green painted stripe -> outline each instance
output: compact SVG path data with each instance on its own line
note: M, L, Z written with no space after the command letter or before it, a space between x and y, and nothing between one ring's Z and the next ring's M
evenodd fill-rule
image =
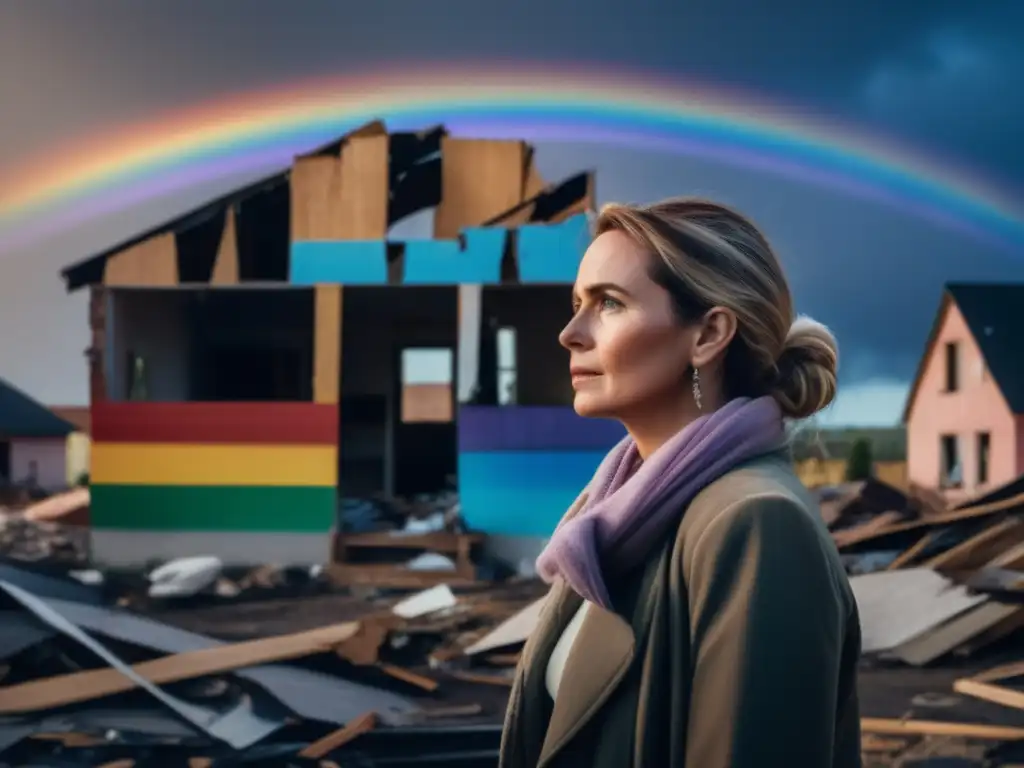
M332 487L312 487L277 486L259 487L135 485L92 485L91 490L91 526L95 528L146 531L239 531L258 532L327 533L334 523L336 511L336 490Z

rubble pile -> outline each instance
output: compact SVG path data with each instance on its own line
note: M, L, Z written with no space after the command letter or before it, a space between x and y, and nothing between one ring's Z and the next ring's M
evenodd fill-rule
M88 558L88 527L89 492L87 488L78 488L30 504L24 497L8 506L0 506L0 556L26 561L54 561L72 564L85 564Z
M1024 477L983 496L950 506L938 494L914 487L907 494L876 480L825 490L821 497L822 512L849 573L860 614L863 640L862 711L873 714L889 708L892 719L863 718L866 765L889 765L894 758L906 761L923 750L934 756L939 742L955 752L965 765L1007 765L1024 761L1024 572L1024 481ZM884 702L878 691L899 692ZM903 702L893 709L892 700Z
M495 765L500 731L498 724L516 659L514 651L528 633L541 589L531 581L453 590L445 584L401 596L367 588L363 594L324 592L314 598L280 598L271 605L243 600L220 606L182 603L182 595L149 597L134 611L111 603L108 579L103 588L22 565L0 565L0 765L82 765L165 766L229 765L320 766ZM234 635L234 641L213 638L212 634ZM188 628L204 624L210 635ZM168 579L152 579L149 584L169 584ZM184 576L202 572L200 563Z

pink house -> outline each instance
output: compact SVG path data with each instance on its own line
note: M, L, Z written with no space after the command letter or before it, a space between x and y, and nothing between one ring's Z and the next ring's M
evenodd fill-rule
M940 489L950 501L957 501L1011 481L1024 473L1024 284L948 284L904 411L907 434L908 479L921 486Z

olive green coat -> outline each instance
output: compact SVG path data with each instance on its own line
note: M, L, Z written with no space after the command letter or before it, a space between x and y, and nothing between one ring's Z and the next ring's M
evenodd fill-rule
M563 670L557 701L552 703L544 682L548 657L582 600L562 581L553 584L535 631L525 646L508 707L501 749L501 768L810 768L853 768L861 764L856 672L861 639L856 605L834 545L816 507L780 453L750 462L712 483L691 502L676 531L635 573L611 584L614 612L591 605Z

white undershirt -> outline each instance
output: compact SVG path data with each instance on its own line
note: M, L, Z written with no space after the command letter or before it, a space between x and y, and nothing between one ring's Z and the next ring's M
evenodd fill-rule
M578 634L580 628L591 604L585 600L566 627L551 653L546 670L545 680L547 690L552 699L556 698L565 665Z

